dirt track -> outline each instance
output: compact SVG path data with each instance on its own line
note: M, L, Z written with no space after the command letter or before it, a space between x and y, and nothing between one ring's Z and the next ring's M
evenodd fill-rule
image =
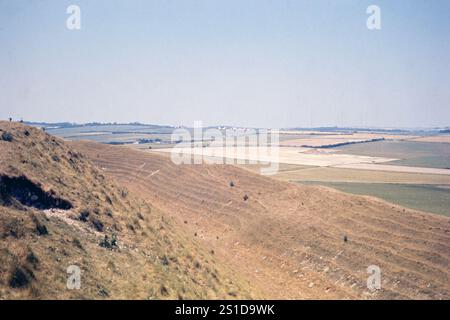
M119 182L138 192L155 206L171 215L193 235L202 245L213 251L218 260L233 267L235 271L246 278L268 298L315 298L326 299L337 298L428 299L450 299L450 222L449 218L414 211L367 197L347 195L327 188L300 186L264 177L234 166L214 165L174 165L166 156L131 150L124 147L116 147L85 142L73 142L75 146L108 173L116 177ZM370 264L380 266L382 274L382 289L373 293L366 288L367 268ZM249 197L247 201L242 200L246 193Z

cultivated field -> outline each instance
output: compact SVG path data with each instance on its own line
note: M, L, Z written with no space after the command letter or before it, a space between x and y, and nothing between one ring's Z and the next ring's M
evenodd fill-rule
M378 183L375 188L361 188L366 195L376 196L395 203L431 212L442 212L446 210L436 210L432 199L446 196L441 186L450 186L450 146L447 135L431 131L380 131L372 132L366 131L329 129L311 130L279 130L279 153L268 153L247 141L234 152L224 152L222 148L213 147L208 140L203 143L204 147L197 150L184 149L185 154L204 154L208 160L223 162L224 156L229 163L233 163L255 172L268 165L248 164L249 162L256 163L260 161L279 162L279 172L273 177L285 181L319 183L330 186L327 182L352 183ZM91 125L47 130L71 140L90 140L111 144L125 144L133 149L171 153L174 145L171 141L170 133L176 128L147 125L132 124L128 125ZM232 129L235 134L245 136L248 131L244 129ZM406 201L390 196L392 188L397 189L391 194L402 194ZM405 193L402 184L416 185ZM421 206L413 205L416 198L424 199ZM436 186L436 188L422 189L422 185ZM355 189L342 187L339 189L350 192ZM423 197L424 194L433 195L430 197ZM225 134L225 128L220 130Z
M425 142L429 142L446 143L450 143L450 135L440 135L436 136L432 136L420 137L412 139L414 141Z
M380 171L349 169L330 167L326 167L308 166L285 164L280 164L279 172L273 177L287 181L312 181L335 182L388 183L411 184L433 184L450 185L450 175L415 173L384 171ZM254 172L259 172L261 165L241 165L245 168Z
M299 183L307 185L322 185L327 186L349 193L361 195L369 195L380 198L393 203L407 207L439 214L450 216L450 200L448 186L428 184L409 184L387 183L366 183L344 182L333 182L303 181Z
M380 134L372 133L359 133L345 134L347 133L339 134L320 134L308 135L302 134L302 136L298 138L294 138L291 133L291 139L283 139L279 145L286 146L295 146L299 147L306 146L317 147L330 146L348 143L355 143L370 142L373 140L378 140L382 139L391 140L402 140L415 138L417 136L405 135Z
M263 150L247 141L231 153L215 146L206 141L203 148L191 150L187 148L182 151L188 154L203 154L211 162L226 159L227 163L233 163L259 173L261 168L269 165L257 165L259 161L279 162L279 172L273 177L285 181L319 183L329 186L328 182L351 183L378 183L376 188L361 188L366 195L376 196L395 203L426 211L442 213L446 211L441 209L436 210L434 203L430 199L446 197L446 193L440 192L442 188L424 190L421 185L450 186L450 144L446 142L449 136L437 133L409 132L362 132L345 130L341 131L335 129L330 131L324 130L280 130L279 145L277 152L271 153L271 149ZM171 153L174 145L171 141L170 133L176 128L134 124L136 125L93 125L54 129L48 131L70 140L90 140L111 144L125 144L133 149ZM405 193L402 184L412 184L416 186ZM391 196L392 187L396 189L392 194L402 194L403 201ZM233 130L235 134L246 135L247 130ZM416 198L425 199L420 206L414 205ZM338 189L350 192L355 189L341 187ZM433 195L430 197L423 197L424 194Z
M180 148L178 152L188 155L204 155L208 157L223 159L232 159L257 162L273 162L312 166L334 166L367 163L381 163L396 160L387 158L342 154L333 154L327 151L320 151L310 148L305 148L285 147L274 149L263 147L253 147L249 147L224 149L223 147L186 148ZM173 153L174 148L166 148L164 149L158 149L157 152Z
M381 157L395 158L399 160L389 163L393 165L399 165L423 167L430 167L443 169L450 168L450 143L432 142L424 142L412 140L406 141L382 141L363 144L348 145L335 148L336 152L348 154L363 155ZM440 136L436 136L438 139Z
M168 126L145 125L139 124L121 124L97 125L93 124L91 125L80 125L56 127L51 127L45 130L51 134L56 135L68 140L88 140L110 144L131 144L148 141L153 141L146 144L146 149L150 146L157 147L162 144L166 144L170 143L170 138L173 128Z

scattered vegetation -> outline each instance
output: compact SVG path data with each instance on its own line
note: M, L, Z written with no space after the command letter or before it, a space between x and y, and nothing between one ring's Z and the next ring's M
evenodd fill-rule
M166 266L169 265L170 261L169 263L169 260L165 254L161 259L162 264Z
M88 218L90 214L88 210L85 209L81 211L79 215L79 220L85 222L89 221L88 220Z
M33 216L33 220L35 224L36 230L39 236L47 235L49 233L47 228L46 225L41 222L36 216Z
M76 247L82 250L84 249L79 239L75 238L74 238L72 242L74 245Z
M10 287L15 288L27 288L34 277L33 273L29 270L27 270L21 267L16 267L13 271L10 278L9 283Z
M1 136L1 138L3 141L12 142L13 138L13 137L10 133L6 132L3 132Z
M36 268L37 264L39 263L39 259L37 257L34 253L34 252L30 250L26 258L26 261L32 265L32 266Z
M105 235L103 240L99 243L100 246L111 250L118 247L117 238L115 234L113 234L111 238L111 240L108 235Z
M104 229L104 225L100 220L96 218L92 218L92 224L95 228L97 231L102 232Z

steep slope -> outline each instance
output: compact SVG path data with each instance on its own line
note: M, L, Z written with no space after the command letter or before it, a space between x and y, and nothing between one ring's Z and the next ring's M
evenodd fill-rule
M230 165L174 165L167 156L143 151L137 151L124 147L100 145L89 142L73 142L106 172L115 176L119 181L186 226L193 238L200 239L204 245L214 250L219 261L232 267L235 272L244 276L263 292L266 298L333 298L386 299L450 299L450 218L409 210L374 198L348 195L328 188L301 186L274 180ZM368 267L374 265L381 267L381 290L372 291L367 288Z
M59 138L53 137L38 129L17 123L0 122L0 299L25 298L41 299L68 298L84 299L89 298L175 299L182 298L236 298L259 297L246 284L235 277L229 270L216 264L214 255L208 250L202 250L195 242L190 240L171 218L119 185L115 180L97 168L79 152ZM67 281L72 272L71 264L81 269L81 289L67 289Z

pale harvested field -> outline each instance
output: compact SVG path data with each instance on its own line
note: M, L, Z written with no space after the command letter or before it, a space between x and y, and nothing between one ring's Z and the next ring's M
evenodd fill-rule
M311 148L299 148L283 147L278 149L278 153L264 153L260 147L251 147L236 149L232 152L228 151L224 152L223 148L215 147L206 147L204 148L180 148L179 151L187 155L203 155L207 158L216 159L223 159L220 163L224 163L225 159L232 160L225 163L232 164L245 164L251 161L255 163L260 162L270 162L305 166L328 167L333 167L337 168L403 173L410 173L434 175L450 175L450 169L420 167L393 165L386 165L382 163L398 160L392 158L376 157L338 153L328 150L319 151ZM149 150L149 152L160 152L169 153L173 152L174 148L164 148L156 150Z
M91 136L102 135L106 135L111 134L111 132L103 131L105 132L99 131L91 131L87 132L80 132L75 135L70 136L72 137L83 136Z
M383 133L359 132L349 133L328 131L330 132L322 131L309 131L305 130L301 131L289 130L281 130L277 132L281 135L307 135L316 136L320 138L320 136L335 137L352 137L358 139L372 139L378 137L383 137L386 139L391 139L398 140L415 138L419 137L417 135L397 134Z
M352 134L330 134L324 135L316 134L305 137L281 141L280 144L282 146L302 146L306 145L309 146L318 147L343 143L352 142L369 142L370 140L383 138L387 140L404 140L416 138L418 136L406 135L378 134L371 133L356 133Z
M377 299L450 299L450 218L411 210L369 197L348 195L325 187L302 186L269 178L229 165L174 165L166 155L132 150L128 148L77 142L76 146L109 175L113 176L121 183L151 202L154 206L168 213L204 247L214 251L217 261L232 267L235 273L243 276L250 283L263 292L266 298ZM368 265L378 265L382 271L382 290L371 293L366 286ZM243 200L244 195L248 195L248 201ZM349 241L342 241L345 235Z
M289 181L293 180L300 181L312 181L335 182L358 182L381 183L425 184L435 184L450 185L450 175L444 175L413 173L393 172L385 171L377 171L350 169L327 167L316 167L289 165L281 164L279 171L274 177L282 180ZM245 168L258 173L260 168L258 165L246 165Z
M248 161L263 161L312 166L333 166L350 164L369 163L380 163L393 161L398 159L388 158L364 156L343 154L331 153L328 151L319 151L309 148L295 148L287 147L277 148L278 152L265 152L263 148L257 147L237 148L225 151L219 147L206 147L204 148L180 148L179 151L187 155L195 154L200 155L202 154L208 157L245 160ZM148 152L161 152L170 153L175 150L172 148L164 148L166 149L150 150Z
M303 138L288 140L281 141L280 144L281 146L298 147L306 146L311 147L320 147L330 145L334 145L343 143L356 142L360 143L369 141L367 139L347 138L341 138L333 136L331 137Z
M429 142L448 143L450 143L450 135L437 135L435 136L429 136L416 138L412 139L412 141Z
M281 135L338 135L341 133L338 133L330 131L329 132L325 131L301 130L278 130L277 132ZM341 134L346 134L344 133L343 133Z
M441 175L450 175L450 169L429 168L421 167L402 166L392 165L387 165L371 163L354 163L352 164L335 165L334 167L339 168L358 169L362 170L379 171L401 172L408 173L419 173Z

